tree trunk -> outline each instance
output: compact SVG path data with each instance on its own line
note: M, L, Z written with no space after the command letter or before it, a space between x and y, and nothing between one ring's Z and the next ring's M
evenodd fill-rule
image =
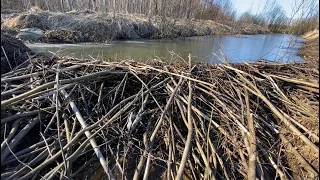
M152 6L153 2L152 4L153 0L149 0L149 8L148 17L150 18L152 15Z
M128 14L128 3L130 2L126 1L125 2L125 13Z
M95 11L96 11L96 0L93 0L91 1L92 5L92 10Z
M113 3L113 17L115 17L116 9L116 0L114 0Z
M60 0L61 11L64 12L64 7L63 0Z

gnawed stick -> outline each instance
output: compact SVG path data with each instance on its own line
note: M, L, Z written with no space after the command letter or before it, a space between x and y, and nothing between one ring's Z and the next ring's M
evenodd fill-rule
M247 111L246 111L248 123L248 129L250 133L249 141L250 143L249 161L248 166L248 180L255 180L256 178L256 160L257 156L256 145L256 133L255 133L253 117L250 111L249 99L247 91L245 89L245 97L246 107Z
M110 169L109 168L107 163L101 152L99 147L96 142L94 138L92 137L90 140L90 144L91 144L105 172L111 180L115 179ZM67 101L68 101L71 108L74 112L77 118L83 129L84 129L88 126L87 125L85 121L79 111L75 104L69 97L69 96L65 90L61 90L61 92ZM89 131L85 131L85 135L89 138L91 137L91 132Z
M179 168L177 174L175 178L176 180L180 180L182 178L187 160L187 159L189 155L189 151L191 147L191 143L193 134L193 124L191 111L192 101L192 93L193 93L192 89L192 85L190 80L189 79L188 86L189 90L188 103L187 109L188 127L188 133L184 151L183 152ZM189 67L191 71L191 56L189 53Z

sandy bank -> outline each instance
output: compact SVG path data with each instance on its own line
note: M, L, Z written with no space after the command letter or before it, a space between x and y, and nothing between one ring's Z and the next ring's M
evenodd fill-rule
M319 30L314 30L303 35L302 37L306 39L306 41L304 45L300 48L300 55L308 62L312 64L318 69L319 67Z

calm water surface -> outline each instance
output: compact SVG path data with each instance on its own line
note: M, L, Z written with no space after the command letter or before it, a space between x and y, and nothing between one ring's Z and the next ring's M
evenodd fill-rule
M215 36L193 37L181 39L142 40L116 41L109 44L94 44L90 43L72 44L27 44L30 48L38 52L51 52L61 56L67 55L72 57L88 59L88 58L121 60L130 58L141 61L145 61L149 59L160 59L164 61L178 61L182 58L186 59L189 53L198 60L203 62L220 63L222 58L232 62L239 63L244 61L249 62L254 62L261 58L272 61L287 62L300 62L304 60L298 55L298 48L303 44L303 39L294 35L276 34L269 34L267 35L245 35L240 37L232 36Z

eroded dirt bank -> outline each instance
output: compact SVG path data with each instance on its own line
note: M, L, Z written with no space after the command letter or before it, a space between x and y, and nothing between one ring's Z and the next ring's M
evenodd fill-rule
M149 18L143 15L137 14L116 14L114 17L113 14L105 14L89 12L74 12L64 13L41 11L36 12L30 11L29 12L6 14L2 16L1 31L2 31L14 36L18 33L20 29L27 28L38 28L44 31L44 37L39 40L40 42L53 43L61 43L98 42L103 42L121 39L128 39L151 38L157 39L162 38L191 37L189 36L217 35L244 34L252 34L271 33L268 29L264 27L250 24L238 23L227 23L223 24L208 20L182 19L172 19L157 17Z

